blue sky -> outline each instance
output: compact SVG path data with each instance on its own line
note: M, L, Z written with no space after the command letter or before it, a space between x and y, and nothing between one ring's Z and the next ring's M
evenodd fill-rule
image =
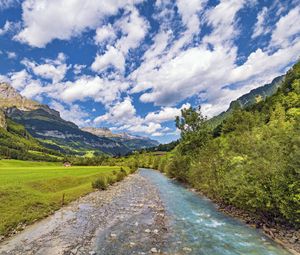
M81 126L109 127L115 132L128 132L151 137L165 143L179 137L174 125L174 117L180 114L180 109L201 104L203 112L209 117L226 110L231 101L254 88L269 82L275 77L283 73L300 57L300 0L225 0L217 1L197 0L157 1L129 0L112 0L108 1L78 0L0 0L0 81L7 81L25 96L47 104L61 112L62 117Z

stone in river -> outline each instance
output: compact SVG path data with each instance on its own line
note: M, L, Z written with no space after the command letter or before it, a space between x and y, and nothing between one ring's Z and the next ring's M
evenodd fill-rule
M183 250L183 251L187 252L191 252L192 250L192 249L188 247L184 247Z
M111 238L116 238L118 236L116 234L112 233L110 235Z
M149 251L151 251L151 253L158 253L158 250L155 248L153 248Z

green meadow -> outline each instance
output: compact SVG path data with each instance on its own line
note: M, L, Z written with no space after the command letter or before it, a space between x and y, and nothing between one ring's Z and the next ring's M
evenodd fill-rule
M80 166L64 167L61 163L39 162L34 162L14 160L0 160L0 235L5 235L18 227L20 223L24 223L29 224L48 215L61 207L61 206L75 199L92 191L92 187L91 183L101 177L112 178L120 171L120 167L106 166Z

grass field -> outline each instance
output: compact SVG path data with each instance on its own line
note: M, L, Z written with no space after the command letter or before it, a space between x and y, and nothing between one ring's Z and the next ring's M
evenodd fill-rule
M120 167L103 166L93 167L79 167L75 166L69 167L64 167L61 163L33 162L13 160L0 160L0 235L5 235L17 227L21 223L27 224L44 217L61 207L63 194L64 194L64 202L67 203L79 197L92 191L91 183L100 176L113 176L115 172L119 171Z

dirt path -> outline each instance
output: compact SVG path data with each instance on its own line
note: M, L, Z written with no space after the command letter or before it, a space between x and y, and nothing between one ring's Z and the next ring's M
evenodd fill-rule
M15 255L20 254L24 255L29 254L52 255L65 254L87 254L91 255L96 254L148 254L157 251L164 251L167 241L168 224L164 209L154 186L153 186L137 173L128 177L123 181L112 186L106 191L100 191L92 193L80 199L61 209L51 216L25 229L24 231L10 239L0 243L0 255L12 254Z

